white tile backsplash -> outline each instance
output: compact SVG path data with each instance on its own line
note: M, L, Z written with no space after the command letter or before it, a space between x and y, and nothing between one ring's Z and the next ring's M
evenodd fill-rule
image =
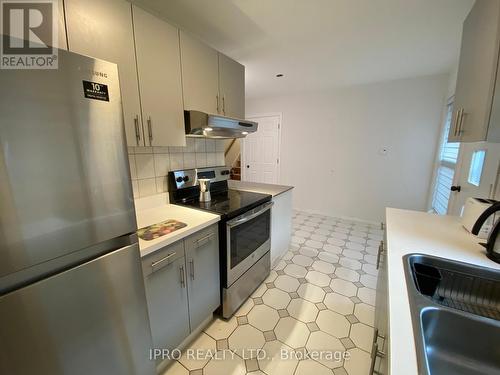
M133 194L134 198L138 198L140 196L139 193L139 189L138 180L132 180Z
M164 176L168 174L168 172L170 169L170 156L167 152L167 154L162 153L160 154L153 154L155 170L155 175L156 177L160 176Z
M196 167L198 168L202 168L207 167L207 154L205 153L196 153Z
M206 151L206 139L204 138L195 138L195 152L197 153L201 153Z
M156 177L156 189L157 193L162 193L167 191L168 189L167 180L167 176L163 176L161 177Z
M184 155L184 169L189 169L196 168L196 160L195 153L191 152L190 152L182 154Z
M130 155L129 153L129 161L131 177L132 180L136 180L137 178L137 170L136 166L135 155L134 154Z
M174 170L183 169L200 168L214 166L221 166L225 164L224 151L227 140L213 140L201 138L186 138L186 147L129 147L128 151L134 198L142 197L164 192L168 190L167 176L169 171Z
M184 168L183 159L183 153L172 153L174 154L170 154L170 169L173 170L183 169Z
M217 161L216 154L215 152L207 152L206 155L206 162L207 166L215 166L217 165Z
M156 179L154 178L148 178L146 179L140 179L138 180L138 184L139 196L142 197L155 194L157 193L156 184Z
M216 152L225 152L225 148L227 143L229 140L216 140Z
M138 179L143 179L156 177L155 176L154 161L153 154L136 154L135 157L136 160L137 176Z
M214 139L206 139L206 152L215 152L216 150L216 140Z
M186 138L186 151L184 152L195 152L195 138L188 138L190 137Z
M226 164L225 160L225 156L224 152L217 152L216 155L216 161L215 165L218 166L225 166Z

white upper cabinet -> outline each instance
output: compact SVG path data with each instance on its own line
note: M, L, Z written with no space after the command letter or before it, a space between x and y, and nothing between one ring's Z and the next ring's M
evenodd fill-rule
M133 5L133 14L138 72L146 143L149 146L186 146L183 108L179 39L179 30L167 23L137 7Z
M181 30L180 33L180 38L182 69L182 79L184 103L185 110L197 110L212 114L217 114L221 111L222 100L219 96L218 63L218 52L200 41Z
M118 65L125 127L128 146L144 146L140 100L138 86L132 21L131 4L122 0L65 0L66 16L69 44L69 49L74 52L113 62Z
M494 107L494 97L500 95L498 86L495 93L495 88L498 65L499 46L500 4L499 0L477 0L474 6L463 24L463 30L454 106L454 114L449 136L449 141L467 142L484 141L495 141L493 134L499 132L494 130L500 126L497 122L493 122L493 118L499 118L497 113L500 109Z
M245 67L239 63L233 60L221 53L219 53L219 89L221 100L221 112L226 116L240 118L245 118Z

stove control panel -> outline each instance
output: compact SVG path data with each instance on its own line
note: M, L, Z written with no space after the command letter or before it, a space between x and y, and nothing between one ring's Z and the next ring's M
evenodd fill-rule
M210 179L211 182L217 182L227 180L229 180L230 176L230 169L226 167L209 167L207 168L201 168L184 170L180 170L169 172L175 182L175 187L177 190L192 187L199 186L198 179Z

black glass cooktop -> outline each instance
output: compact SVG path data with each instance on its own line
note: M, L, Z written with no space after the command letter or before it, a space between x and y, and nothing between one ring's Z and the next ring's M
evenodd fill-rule
M213 212L221 215L226 218L231 218L239 215L266 202L271 200L272 196L271 195L242 191L229 189L229 190L225 192L211 193L211 202L201 202L197 199L192 198L181 202L177 202L176 204Z

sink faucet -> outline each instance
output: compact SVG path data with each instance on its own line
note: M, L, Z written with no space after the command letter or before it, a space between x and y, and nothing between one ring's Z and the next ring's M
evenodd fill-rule
M489 236L486 244L482 244L486 249L488 258L500 264L500 240L498 244L497 241L500 231L500 219L494 226ZM499 211L500 211L500 201L492 205L481 214L478 218L471 231L472 234L477 235L485 222L489 217Z

